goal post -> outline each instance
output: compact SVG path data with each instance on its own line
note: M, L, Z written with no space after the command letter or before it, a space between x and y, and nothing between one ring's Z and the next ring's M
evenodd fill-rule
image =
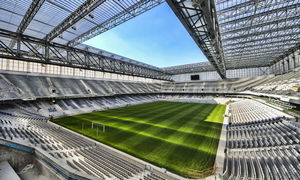
M102 132L105 133L105 125L100 123L92 122L91 128L94 128L94 126L97 127L97 137L99 134L99 127L102 127Z

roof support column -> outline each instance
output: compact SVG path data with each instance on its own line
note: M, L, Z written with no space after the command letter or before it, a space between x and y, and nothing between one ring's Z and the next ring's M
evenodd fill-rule
M278 67L277 63L275 64L274 65L274 70L273 74L277 74L278 72Z
M300 53L300 50L298 50L294 52L295 65L295 69L296 68L300 66L300 55L299 57Z
M290 67L291 71L293 69L295 69L295 57L293 52L290 56L289 54Z
M17 56L20 56L21 52L20 53L21 45L21 40L19 36L17 38L17 43L16 41L17 45ZM13 41L12 39L11 43Z
M275 74L276 66L275 64L274 64L270 66L271 74Z
M281 74L284 74L285 72L285 63L284 58L281 63L282 65Z
M47 43L44 48L45 53L45 57L46 61L49 61L49 46Z
M276 66L276 74L280 74L281 73L280 68L280 64L282 63L278 62L276 64L277 68Z
M285 58L286 60L286 72L289 72L290 68L290 61L289 56Z

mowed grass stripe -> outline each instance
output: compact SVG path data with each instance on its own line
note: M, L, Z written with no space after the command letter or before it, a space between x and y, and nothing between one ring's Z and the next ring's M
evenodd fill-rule
M209 138L210 135L209 135L201 141L198 140L200 139L196 136L192 134L188 135L187 133L185 136L180 136L182 137L177 140L182 144L194 144L194 146L198 146L198 150L200 150L207 153L207 156L204 156L208 158L208 159L204 158L202 158L200 159L204 162L199 162L199 159L190 155L188 156L193 157L191 161L189 158L185 158L185 160L187 160L190 165L190 169L197 169L196 167L200 164L208 162L214 162L209 160L210 159L214 159L214 156L209 155L212 154L214 154L215 148L216 147L213 145L217 143L212 143L210 142L214 142L213 139ZM208 128L200 130L203 132L209 133ZM170 158L166 158L169 159L173 159L174 153L170 153ZM199 131L199 130L196 125L193 131ZM202 110L206 110L210 108L212 106L205 106L207 107ZM213 147L213 151L209 151L211 150L211 147ZM215 141L217 141L218 143L218 139L215 139ZM191 114L188 115L196 115L196 114ZM197 117L198 116L193 116L196 117L195 119L197 119ZM183 147L181 147L176 148L179 149ZM209 167L210 166L213 165L210 163ZM206 165L205 163L204 168ZM196 161L193 160L195 159ZM181 138L181 142L180 140Z
M196 136L200 138L201 137L206 137L218 139L217 137L209 136L200 132L189 132L181 131L171 128L169 128L165 126L153 125L145 123L139 122L135 123L131 121L128 121L132 124L135 125L134 127L130 126L127 124L120 126L119 125L121 124L122 120L121 120L113 118L109 120L112 121L114 121L114 123L106 123L102 121L101 120L101 124L103 124L108 127L112 127L117 128L121 130L124 130L132 132L139 134L143 134L149 136L153 136L153 137L157 136L157 138L167 138L166 134L167 135L174 133L177 133L181 135L181 136L187 134ZM88 124L88 119L84 118L80 119L77 120L80 120L78 121L83 120ZM210 128L210 127L206 128L204 129L206 130ZM148 129L149 128L154 128L152 129ZM145 131L142 130L146 129ZM117 122L120 121L120 123Z
M100 114L97 112L90 113L88 114L84 114L76 116L76 117L83 118L87 117L87 118L92 120L95 119L96 121L99 120L99 116L102 116L107 114L111 114L118 115L117 117L135 117L135 119L137 119L139 118L139 114L143 114L142 118L144 118L148 116L149 117L155 118L154 114L158 114L158 115L162 112L163 112L167 109L169 109L177 106L176 104L172 104L169 106L164 105L163 107L159 106L160 107L155 107L156 105L154 107L156 108L150 108L152 107L151 105L149 109L143 109L143 107L139 113L131 112L133 113L123 112L123 114L121 110L121 112L117 109L109 110L107 111L112 111L108 113L105 111L101 111L104 112Z
M107 125L115 127L114 126L113 124L119 125L118 126L123 123L123 127L134 126L137 124L145 124L156 127L163 128L170 131L179 131L185 133L190 133L202 136L206 134L203 134L204 131L194 131L195 124L193 122L192 126L193 127L189 130L185 128L179 128L178 130L178 126L173 127L172 124L163 125L164 120L160 122L160 124L155 123L151 123L147 121L136 119L138 118L121 118L117 116L98 115L98 116L94 118L98 118L98 122L101 121L101 123ZM179 121L187 123L189 123L192 121L187 121L184 119L180 119L179 116L175 117L171 116L166 116L170 118L165 119L168 120L172 120L167 122L171 123L178 122L174 120L179 118L179 120ZM195 111L201 114L203 114L199 112L207 109L205 108L198 110ZM188 108L192 107L196 108L200 108L196 106L193 106L193 104L190 104ZM186 117L187 115L188 114L182 113L181 112L181 116ZM201 126L205 128L204 130L208 128L216 128L214 127ZM84 120L89 120L89 118L81 118ZM208 107L216 107L213 105L209 106L205 106ZM195 116L195 119L200 118L199 116ZM219 138L217 137L209 136L212 138ZM139 126L137 127L139 131L142 130L138 128L141 126ZM151 119L156 118L154 115ZM189 116L194 117L194 116L189 115ZM177 109L173 110L176 111L176 110Z
M140 124L144 124L154 126L160 128L162 128L173 131L177 131L185 133L189 133L202 136L205 135L202 131L198 131L194 132L190 130L186 130L182 128L178 129L169 126L153 123L151 123L144 121L133 118L120 117L114 116L113 116L102 115L98 117L101 118L106 118L111 120L109 121L117 121L115 120L131 122ZM200 127L207 128L217 128L215 127L208 127L203 125ZM89 121L89 119L87 118L81 118L81 119ZM219 138L217 137L210 137L213 138ZM108 125L110 124L105 124Z
M146 120L150 120L159 119L163 118L161 116L173 115L174 113L175 112L188 107L189 106L188 104L184 105L172 104L170 104L159 107L154 110L149 109L145 109L143 113L141 109L141 112L133 115L136 119L138 119L140 118L145 121ZM126 116L127 116L126 112L125 115ZM133 116L128 116L131 117Z
M94 116L93 114L93 121L102 123L107 125L114 126L114 125L118 126L122 125L124 127L130 127L135 128L133 127L140 125L132 121L132 123L129 122L131 121L125 121L123 120L119 121L119 119L115 118L101 118L101 116ZM176 111L180 111L188 107L190 105L186 104L182 106L177 106L168 110L164 109L162 110L158 113L152 115L144 115L146 116L142 119L147 120L159 119L162 121L161 117L160 117L162 114L166 116L167 114L171 115L175 113ZM86 120L91 119L84 117L86 118L81 117L81 119ZM143 130L145 130L146 126L145 126ZM147 117L152 117L150 118L145 118ZM143 128L142 126L139 127ZM139 130L141 130L140 128Z
M222 126L223 116L225 109L225 105L220 105L168 102L155 102L134 106L81 115L53 120L54 122L119 149L155 164L166 168L181 175L188 176L190 169L197 170L206 169L213 166L218 144L220 132ZM91 129L90 125L92 121L107 125L107 131L96 137L96 129ZM82 132L81 127L83 122L88 125Z
M127 121L140 122L145 123L150 125L154 125L158 123L153 122L152 119L157 119L165 117L169 117L165 119L172 119L172 118L174 114L173 112L170 113L172 114L167 114L167 116L164 112L162 115L154 116L153 114L157 113L155 112L153 113L149 113L149 115L147 114L144 115L143 119L139 119L135 117L134 118L130 117L119 116L114 116L102 114L99 114L99 116L116 119ZM170 126L170 124L167 124L161 121L159 121L161 122L157 125L161 127L165 127L173 128L171 127ZM200 109L199 114L202 115L194 118L203 118L206 116L205 113L206 112L200 113L202 107L197 107ZM195 123L199 125L201 125L196 122L190 121L189 124L191 124L192 130L195 125ZM215 107L215 105L208 105L211 107ZM147 119L152 120L149 122L144 120L149 120ZM160 111L163 112L166 110L164 109ZM190 104L191 108L193 105L194 104ZM172 129L177 129L177 127L175 127ZM173 110L173 111L177 111L177 109ZM177 113L175 113L175 114L177 117ZM189 132L188 130L184 132ZM204 127L208 127L206 126L204 125ZM153 123L150 122L152 121ZM189 108L188 106L187 108ZM187 127L186 125L185 127ZM164 125L165 124L167 125Z
M169 106L166 106L165 102L154 102L152 105L152 102L150 107L148 104L151 104L149 103L143 104L139 106L139 105L132 106L115 109L106 111L103 113L101 114L108 114L116 115L116 113L121 115L121 117L131 117L131 115L133 115L137 118L140 115L144 116L146 114L151 114L162 111L165 109L169 109L171 107L175 107L178 105L176 104L169 104ZM138 108L135 107L138 106Z

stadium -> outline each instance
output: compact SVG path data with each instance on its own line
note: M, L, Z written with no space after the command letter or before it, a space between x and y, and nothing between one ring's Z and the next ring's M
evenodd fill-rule
M0 5L0 180L20 180L59 179L82 180L92 179L107 180L130 180L243 179L255 180L270 179L300 180L300 0L30 0L1 0ZM131 21L163 5L169 8L191 40L208 60L203 62L189 63L182 59L181 65L160 67L85 44L89 40Z

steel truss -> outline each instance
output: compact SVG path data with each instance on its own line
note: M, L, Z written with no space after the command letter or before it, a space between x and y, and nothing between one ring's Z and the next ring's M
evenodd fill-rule
M174 66L162 68L165 72L167 72L171 74L176 74L193 73L204 72L211 71L215 71L214 67L208 62L202 62L200 63L188 64L176 66Z
M55 38L57 37L65 31L75 24L80 20L86 16L96 8L106 1L104 0L87 0L72 13L58 25L49 33L47 34L45 38L47 41L51 41Z
M18 27L17 32L18 33L22 34L28 26L29 24L32 20L43 4L45 0L33 0L27 11ZM12 48L15 46L16 42L15 40L14 40L10 42L9 47Z
M236 68L243 66L269 66L292 47L293 47L300 42L300 0L244 0L246 1L238 0L227 1L221 0L216 0L216 6L223 46L225 62L236 63Z
M294 57L296 56L292 53L296 53L295 52L300 50L300 43L297 44L289 49L287 50L289 51L287 51L272 62L271 65L273 65L279 61L280 61L289 56L290 55L292 55ZM299 54L300 56L300 51Z
M73 12L55 27L46 35L44 39L47 41L51 41L62 34L64 32L74 25L79 21L90 13L96 8L106 1L104 0L87 0L82 4ZM36 46L35 49L39 49L43 47L40 45L38 46Z
M123 11L104 22L100 24L80 35L67 43L67 45L71 46L75 46L85 41L101 34L133 18L155 7L164 2L163 0L140 0L139 2L125 9L124 7L119 4L124 10L125 11Z
M171 80L171 75L157 68L144 67L144 66L117 59L112 56L108 57L103 55L88 51L64 45L51 42L45 40L32 37L1 29L0 30L0 57L41 63L78 68L121 74L155 79L166 80ZM8 46L8 44L11 40L15 40L17 44L17 49L13 49ZM36 49L35 46L40 46L43 50L42 52ZM33 53L29 53L30 50Z
M226 78L226 71L221 40L219 32L219 28L217 20L215 7L214 0L167 0L168 3L182 23L188 31L193 39L222 78Z
M128 7L124 7L123 3L127 4L127 2L120 2L116 0L110 1L114 3L118 6L123 10L121 11L105 21L99 24L96 24L94 27L70 40L65 43L68 46L76 47L78 45L94 37L135 17L159 5L165 1L161 0L144 0L136 1L136 3ZM44 39L47 41L52 41L56 38L63 38L62 34L67 31L69 31L71 27L76 27L75 25L82 19L89 15L97 8L101 9L106 0L87 0L59 24L52 29L49 33L45 35ZM42 47L40 46L34 47L38 50Z
M167 72L171 74L176 74L195 73L204 72L215 71L214 67L208 62L202 62L200 63L188 64L176 66L174 66L162 68L165 72ZM254 60L248 59L246 59L245 62L248 62L244 65L239 65L238 67L235 60L226 62L226 70L239 69L251 68L255 68L258 66L256 65L249 66L248 64L249 64ZM261 65L258 67L265 67L265 63L262 61L258 64Z
M0 20L1 28L6 30L13 31L30 36L61 44L65 44L71 46L75 46L87 40L127 21L163 3L165 0L81 0L64 1L48 0L19 0L17 1L3 0L0 5L0 9L3 16ZM15 42L10 44L11 49ZM22 22L18 20L23 18ZM38 49L41 47L35 47Z

